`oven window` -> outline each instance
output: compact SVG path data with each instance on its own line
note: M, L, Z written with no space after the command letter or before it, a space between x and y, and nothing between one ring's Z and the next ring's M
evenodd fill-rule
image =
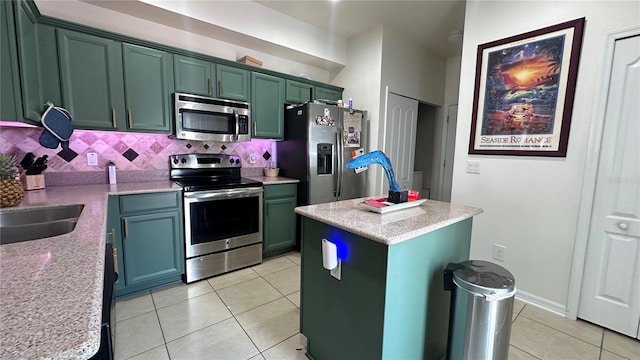
M259 230L259 197L254 197L229 199L198 202L190 204L191 222L192 245L205 243L258 232Z
M235 117L233 114L217 113L203 111L184 109L180 109L180 113L182 118L182 130L224 134L235 134Z

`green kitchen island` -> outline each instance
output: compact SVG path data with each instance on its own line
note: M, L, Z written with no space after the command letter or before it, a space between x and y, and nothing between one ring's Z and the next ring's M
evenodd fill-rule
M443 271L448 263L468 260L473 216L483 212L478 208L428 200L419 206L382 214L367 211L360 206L364 198L298 207L294 211L302 216L301 269L301 305L300 330L308 339L306 356L313 360L405 359L410 360L442 358L446 352L450 293L443 290ZM341 264L340 281L323 267L322 238L335 243Z

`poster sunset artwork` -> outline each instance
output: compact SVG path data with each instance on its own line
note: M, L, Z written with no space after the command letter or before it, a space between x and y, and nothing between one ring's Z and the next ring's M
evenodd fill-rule
M550 28L479 46L478 61L471 140L470 153L500 154L527 155L565 156L558 151L566 153L566 140L570 118L582 30L562 23L563 28Z
M565 35L560 35L552 38L491 52L488 57L488 68L482 125L482 135L551 135L553 131L555 113L558 96L559 79L562 68L562 51L565 41Z

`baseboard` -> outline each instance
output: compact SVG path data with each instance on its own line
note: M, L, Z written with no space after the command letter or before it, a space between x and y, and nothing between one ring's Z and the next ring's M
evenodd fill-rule
M526 292L519 290L517 290L515 298L526 303L543 309L557 314L566 318L567 312L566 306Z

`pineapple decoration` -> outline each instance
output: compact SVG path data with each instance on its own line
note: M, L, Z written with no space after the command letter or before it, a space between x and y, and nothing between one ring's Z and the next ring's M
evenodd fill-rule
M0 154L0 207L8 207L20 205L24 197L24 192L22 182L17 178L18 174L18 170L15 156L8 154Z

